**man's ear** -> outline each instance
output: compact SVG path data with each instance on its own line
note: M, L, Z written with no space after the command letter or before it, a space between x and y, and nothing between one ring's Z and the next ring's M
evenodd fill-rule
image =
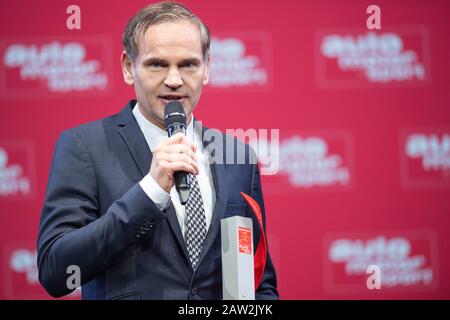
M209 54L208 57L208 58L206 62L206 68L205 73L203 79L203 85L206 85L209 81L210 68L211 62L211 58Z
M121 62L123 74L123 76L125 83L129 85L133 85L134 83L132 68L132 63L125 51L122 51L121 58Z

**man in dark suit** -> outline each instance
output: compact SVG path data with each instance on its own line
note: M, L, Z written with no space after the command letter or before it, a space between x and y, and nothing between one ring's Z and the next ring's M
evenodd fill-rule
M137 99L129 102L121 112L110 117L63 132L56 145L40 225L38 244L38 265L40 282L52 296L58 297L69 293L74 289L67 285L72 265L80 269L83 299L222 299L222 283L220 221L224 217L236 215L254 217L239 192L245 192L258 202L262 210L265 228L264 206L259 173L255 155L247 145L239 144L236 139L215 132L210 142L205 140L206 127L199 126L192 113L200 97L202 88L208 81L210 64L209 51L210 36L207 27L185 7L175 3L161 3L143 8L128 23L123 36L124 50L121 57L124 80L128 85L134 85ZM187 131L185 136L180 134L167 138L163 117L165 104L173 100L179 100L186 114ZM256 299L278 299L275 271L269 255L262 281L256 292ZM188 172L192 194L185 206L181 205L174 183L173 173L179 171ZM245 150L245 164L226 163L227 153ZM232 139L234 147L228 151L226 139ZM260 235L255 227L255 245Z

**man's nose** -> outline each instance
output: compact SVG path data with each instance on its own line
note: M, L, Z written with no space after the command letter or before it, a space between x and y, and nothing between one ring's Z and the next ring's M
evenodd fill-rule
M165 78L164 84L168 87L174 90L175 90L182 86L183 85L183 81L181 76L177 68L171 68L168 73L166 79Z

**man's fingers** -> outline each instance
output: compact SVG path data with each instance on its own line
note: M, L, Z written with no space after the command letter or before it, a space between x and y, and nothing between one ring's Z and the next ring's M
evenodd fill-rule
M190 143L186 136L181 133L178 133L163 142L157 146L153 153L154 155L154 160L159 162L160 170L165 171L168 173L172 174L177 171L185 171L197 175L199 171L196 161L197 161L196 152L197 148L194 144Z
M197 149L197 147L193 144L191 143L185 135L181 133L177 133L177 134L172 136L167 140L165 144L168 145L185 144L189 146L195 153Z
M160 151L162 151L164 153L171 154L175 153L176 154L185 154L189 156L195 160L196 162L196 156L194 151L188 146L184 144L176 144L174 145L166 145L161 147Z
M153 159L151 163L150 173L157 183L167 192L173 187L173 174L180 171L187 172L195 175L199 175L199 169L196 162L196 155L195 153L197 149L195 145L191 143L185 135L181 133L179 133L169 138L164 140L158 144L156 148L152 151L153 155Z
M181 133L178 133L172 136L167 140L167 144L171 145L173 144L177 144L185 142L189 142L188 141L185 135Z
M188 164L193 167L195 171L194 174L198 174L199 170L196 162L189 156L185 154L177 153L173 153L171 154L167 154L161 155L161 159L165 161L170 163L175 162L183 162Z
M180 162L176 161L174 162L168 162L168 166L170 167L171 172L176 172L181 171L188 172L194 175L198 175L198 171L191 165L185 162Z

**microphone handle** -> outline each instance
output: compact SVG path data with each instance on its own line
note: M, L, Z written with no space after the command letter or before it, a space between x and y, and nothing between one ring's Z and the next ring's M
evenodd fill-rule
M188 173L183 171L178 171L174 173L175 186L179 196L180 202L183 206L187 203L190 193L190 187L188 181ZM181 132L184 136L186 133L186 128L183 124L176 123L167 128L169 138L170 137L176 134Z

